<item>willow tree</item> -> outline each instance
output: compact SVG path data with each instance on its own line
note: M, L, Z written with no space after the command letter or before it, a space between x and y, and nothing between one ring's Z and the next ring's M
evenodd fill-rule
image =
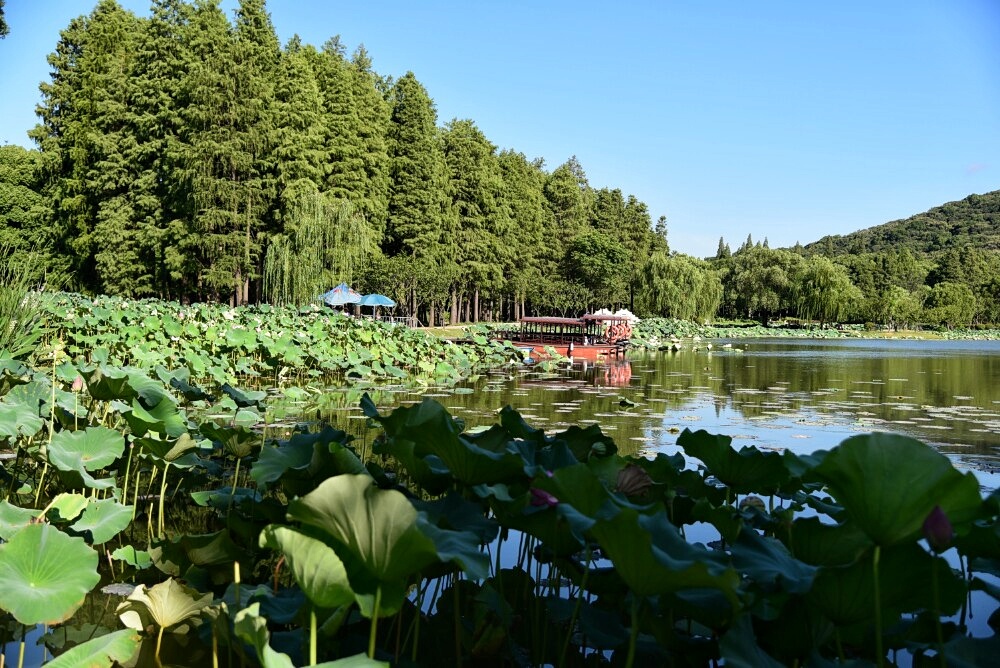
M812 256L798 266L792 278L792 299L800 317L810 320L819 320L821 327L829 322L841 321L852 306L860 304L862 300L861 290L853 285L845 268L822 256Z
M642 264L638 302L640 312L663 317L669 317L686 320L705 320L713 318L722 298L722 285L718 274L707 262L684 255L672 255L663 251L656 251Z
M272 237L264 260L263 298L269 303L302 305L312 301L322 292L340 281L352 282L379 251L377 235L362 215L348 202L327 196L315 190L299 194L288 212L286 232Z

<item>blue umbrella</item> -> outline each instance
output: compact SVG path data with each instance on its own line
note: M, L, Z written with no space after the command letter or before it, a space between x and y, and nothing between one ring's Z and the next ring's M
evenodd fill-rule
M342 306L347 304L358 303L361 301L361 295L356 291L351 288L345 283L341 283L329 291L319 297L326 303L331 306Z
M362 306L374 306L396 307L396 302L386 296L379 294L370 294L363 297L358 303Z

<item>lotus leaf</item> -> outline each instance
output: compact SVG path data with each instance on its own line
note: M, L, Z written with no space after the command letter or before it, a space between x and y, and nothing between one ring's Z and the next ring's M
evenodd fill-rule
M288 655L274 650L269 644L270 634L267 628L267 620L260 615L260 603L254 603L236 613L234 620L234 632L242 641L253 647L260 663L263 668L294 668L294 664Z
M818 569L796 559L790 554L785 546L776 539L762 536L752 529L744 527L731 549L733 565L767 592L773 589L797 594L804 594L809 590Z
M791 478L781 454L776 453L765 453L752 446L744 447L738 453L731 445L732 440L729 436L712 435L703 430L695 432L685 429L677 439L677 444L684 449L686 454L696 457L704 463L708 471L734 492L739 494L752 493L774 493Z
M148 552L140 550L131 545L127 545L114 550L111 554L112 558L116 560L123 561L134 568L143 569L149 568L152 564L151 558Z
M408 578L433 563L450 559L461 560L467 555L475 554L474 561L461 564L474 575L485 567L484 556L478 552L478 543L473 534L438 530L428 537L429 523L419 521L419 513L404 495L394 490L381 490L373 485L373 479L367 475L341 475L326 480L313 491L289 504L288 517L322 532L339 546L338 552L346 566L352 588L359 593L359 603L367 617L374 613L369 602L360 595L373 595L380 588L385 612L395 611L402 603Z
M144 632L152 626L183 635L200 623L199 615L203 609L212 603L213 597L210 593L202 594L170 577L166 580L149 588L142 584L138 585L133 593L117 607L116 613L126 627Z
M46 517L51 521L71 521L80 515L88 505L88 497L82 494L72 493L60 493L52 500L46 508Z
M741 615L733 625L720 640L719 644L722 657L726 666L732 666L736 668L782 668L783 664L766 653L759 645L755 637L750 615Z
M131 661L138 651L141 643L138 633L131 629L123 629L105 635L101 635L74 647L45 664L47 668L103 668L110 665L127 664Z
M830 524L822 523L818 517L797 518L791 525L789 534L785 541L797 559L809 564L820 566L837 566L850 564L857 560L873 544L855 523Z
M18 531L32 523L40 513L40 510L22 508L12 504L5 500L0 500L0 539L7 541Z
M187 433L187 420L176 404L170 398L164 398L150 408L146 409L138 399L132 399L131 410L122 413L131 428L134 435L142 437L149 431L176 438Z
M915 542L893 546L882 551L879 566L882 610L885 616L938 607L945 616L952 614L960 608L966 592L964 582L954 574L943 559L932 556ZM874 618L873 551L869 551L858 561L848 566L821 569L806 597L810 604L817 607L830 621L839 626L870 623ZM930 587L915 587L914 583L930 583L935 576L938 580L938 601L936 605Z
M163 440L152 438L134 438L134 444L140 447L143 453L147 453L164 462L174 463L188 453L198 448L198 443L186 432L173 441Z
M214 533L197 535L184 535L176 539L154 543L149 550L150 557L157 568L165 573L178 577L184 577L195 567L209 568L215 582L225 582L232 578L233 562L239 561L245 570L250 556L234 542L226 529Z
M353 603L354 593L350 586L344 564L331 547L320 540L311 537L293 528L269 524L260 535L260 546L280 551L285 557L299 586L314 605L326 608L332 608Z
M82 604L87 593L96 586L101 578L97 572L98 554L80 538L68 536L49 524L33 524L23 528L0 546L0 608L8 611L21 623L26 625L59 623L70 617Z
M689 544L665 518L665 511L661 509L649 515L640 515L635 509L623 508L613 521L598 521L591 531L614 564L616 570L638 595L654 595L690 588L712 588L720 590L734 608L738 607L737 589L740 582L739 574L727 563L723 555L706 549L696 544Z
M210 439L221 447L226 455L240 458L248 456L252 451L254 444L258 443L260 439L258 435L244 427L223 427L211 422L201 423L200 430L203 435Z
M88 471L96 471L109 466L123 455L125 444L124 437L116 431L105 427L89 427L84 430L75 432L63 431L54 434L48 448L48 456L50 463L60 470L69 471L78 471L82 469Z
M120 369L109 368L103 364L89 370L81 370L81 374L87 382L88 393L95 399L106 401L115 400L122 400L129 401L136 395L136 391L130 386L128 373Z
M245 408L258 405L262 400L266 398L266 392L262 391L241 391L233 387L225 382L220 389L235 402L238 407Z
M127 528L133 517L133 507L123 505L113 498L99 500L90 500L86 507L80 520L73 524L71 528L78 532L90 531L93 545L103 544Z
M6 401L0 404L0 438L15 438L19 436L30 438L37 434L45 424L44 420L38 415L38 407L19 402L12 402Z
M286 493L297 496L303 495L311 491L326 478L345 473L365 473L365 468L356 454L346 445L353 439L342 431L326 427L322 431L310 434L296 434L280 446L262 448L251 470L251 475L258 485L269 485L279 480Z
M972 473L961 474L952 465L949 459L926 444L907 437L881 433L851 437L832 450L814 471L828 486L834 496L853 520L873 542L885 546L915 538L919 535L924 521L935 505L940 506L955 525L973 518L982 505L978 482Z

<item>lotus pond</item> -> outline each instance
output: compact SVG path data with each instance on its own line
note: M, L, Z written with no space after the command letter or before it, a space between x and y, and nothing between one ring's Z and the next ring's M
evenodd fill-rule
M392 359L366 353L340 337L322 354L287 360L297 335L266 351L269 331L229 334L223 322L211 344L176 354L156 345L128 344L93 356L56 348L49 364L1 363L0 432L6 451L0 519L0 597L6 665L125 665L704 665L720 660L729 665L987 665L1000 651L997 635L1000 564L1000 496L988 480L996 448L996 350L876 353L860 341L845 350L794 342L743 341L728 349L636 354L622 365L525 368L490 343L459 353L416 342ZM948 454L905 435L864 434L879 428L931 441ZM113 337L98 320L84 336ZM380 340L402 349L397 333L382 332ZM67 347L88 345L64 333ZM329 370L345 376L329 388Z

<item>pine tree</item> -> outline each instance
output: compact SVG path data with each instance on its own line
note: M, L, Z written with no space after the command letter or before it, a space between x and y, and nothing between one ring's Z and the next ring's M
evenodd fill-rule
M565 163L556 168L549 176L544 191L548 205L552 213L552 227L545 232L548 246L546 271L554 272L563 259L571 240L588 229L594 197L582 168L574 155Z
M724 238L720 236L719 242L715 259L719 259L719 260L727 258L731 256L728 244L725 243Z

